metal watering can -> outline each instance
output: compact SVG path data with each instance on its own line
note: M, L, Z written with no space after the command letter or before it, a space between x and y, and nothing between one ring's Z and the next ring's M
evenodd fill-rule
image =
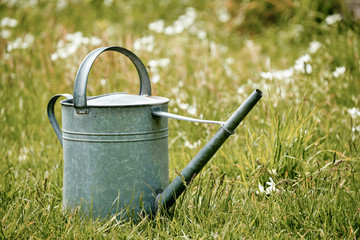
M262 96L262 92L257 88L226 122L195 119L168 113L168 98L151 96L151 87L148 72L139 58L133 52L121 47L114 46L98 48L85 57L77 72L74 86L73 97L69 94L61 94L53 96L48 103L47 110L49 120L63 148L64 161L63 190L63 207L72 209L80 207L85 213L95 217L105 218L108 214L116 214L126 207L136 213L144 210L148 214L154 214L161 206L166 209L170 208L185 189L184 180L187 184L205 165L240 123ZM140 80L140 95L131 95L123 93L113 93L87 98L86 91L88 76L93 63L98 56L105 51L115 51L123 54L129 58L136 67ZM168 148L168 118L172 118L189 121L220 124L219 130L169 185ZM62 132L55 118L54 106L59 96L68 98L60 102L62 106Z

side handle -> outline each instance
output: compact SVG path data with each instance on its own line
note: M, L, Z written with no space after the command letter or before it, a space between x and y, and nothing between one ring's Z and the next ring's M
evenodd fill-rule
M65 97L68 99L72 99L73 97L72 95L68 94L57 94L51 98L47 106L47 114L50 122L62 146L63 144L62 137L62 133L60 128L58 124L55 116L54 107L57 100L61 97Z

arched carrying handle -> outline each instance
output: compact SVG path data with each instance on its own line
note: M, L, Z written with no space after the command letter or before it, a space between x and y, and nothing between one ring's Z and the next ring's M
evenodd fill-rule
M151 96L151 86L149 76L145 66L141 61L135 54L128 50L124 48L116 46L111 47L104 47L96 49L89 53L85 58L81 64L77 72L74 87L74 93L73 91L74 99L74 107L78 109L82 109L87 108L86 91L88 76L91 68L94 62L98 56L102 53L106 51L115 51L123 54L131 60L135 66L138 72L140 80L140 90L139 95L146 95Z
M71 99L74 97L69 94L59 94L54 96L50 99L50 100L47 106L47 112L49 120L59 140L62 146L63 144L62 137L62 133L60 128L57 122L55 115L54 108L55 104L59 97L66 97L67 99Z

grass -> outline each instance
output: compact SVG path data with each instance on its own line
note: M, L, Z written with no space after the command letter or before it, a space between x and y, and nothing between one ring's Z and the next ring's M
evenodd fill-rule
M0 16L13 18L19 21L15 27L1 26L0 51L0 124L1 128L0 149L0 239L51 239L55 238L136 239L271 239L286 238L356 239L360 237L360 115L350 115L349 109L360 109L359 25L351 20L341 0L321 6L322 1L267 1L222 1L170 2L153 0L146 3L139 1L115 1L108 7L101 1L66 1L64 6L60 1L40 1L29 7L27 1L7 2L0 3ZM111 217L105 220L84 218L79 212L62 212L62 149L47 119L46 106L51 96L60 93L72 93L76 71L85 55L99 46L120 45L135 52L146 65L152 60L170 58L170 64L156 69L149 68L154 95L170 98L169 112L208 119L225 120L256 87L264 91L264 96L238 129L236 134L229 139L171 209L166 213L158 214L152 219L146 216L137 221L122 221ZM105 53L95 64L89 77L88 96L120 91L138 93L137 71L129 62L117 54ZM217 130L216 126L169 120L170 180L176 176L176 170L184 167ZM170 35L149 30L148 24L162 18L168 27L181 15L185 14L188 7L193 7L197 14L194 22L181 33ZM66 43L66 34L82 32L84 37L96 36L102 42L98 45L81 43L76 50L63 59L52 60L52 54L57 51L61 40ZM154 38L152 51L134 49L134 42L151 34ZM8 50L17 38L25 41L27 33L34 37L27 47ZM311 59L301 62L303 69L293 70L291 76L284 77L284 70L295 69L300 57L307 54ZM331 25L325 23L326 16L342 12L343 19ZM267 189L271 183L270 177L275 184L269 194L261 193L261 187ZM316 41L321 45L315 52L309 49L310 43ZM335 78L334 71L343 65L346 70ZM227 21L221 22L219 16L225 13ZM4 29L11 32L10 37L4 37ZM305 71L307 63L312 69ZM156 76L161 79L154 83Z

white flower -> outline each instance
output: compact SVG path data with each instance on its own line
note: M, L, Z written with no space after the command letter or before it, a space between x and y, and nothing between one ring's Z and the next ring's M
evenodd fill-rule
M276 187L276 185L272 178L270 176L269 178L270 182L266 182L266 184L270 186L265 189L264 188L259 182L258 188L259 186L259 191L257 191L255 192L259 195L260 194L266 193L264 194L268 195L274 192L278 192L279 191Z
M100 80L100 85L103 86L105 86L107 82L107 80L103 78Z
M102 41L101 40L100 38L96 37L91 37L89 41L89 44L94 46L99 45L100 45Z
M235 62L234 58L229 57L225 59L225 62L230 65L235 63Z
M227 22L229 21L231 17L229 13L225 7L221 8L220 8L217 13L218 15L218 20L223 23Z
M161 58L163 59L151 60L149 61L148 66L151 68L155 68L159 67L164 68L168 66L170 62L170 59L168 58Z
M196 115L197 114L197 110L195 105L191 105L193 106L189 106L187 110L187 113L191 115Z
M331 74L336 78L337 78L341 75L344 74L346 69L345 66L340 66L342 67L337 67L333 73Z
M182 103L180 99L178 97L176 100L178 107L182 110L187 110L189 108L189 104L185 103Z
M201 143L201 141L199 140L195 142L192 144L187 140L185 140L184 146L191 149L198 147Z
M207 32L203 30L199 30L196 35L198 35L196 36L200 39L205 39L207 36Z
M16 39L12 42L8 43L7 50L9 52L16 49L24 49L28 48L33 44L34 40L34 36L30 34L26 34L24 38L25 39L18 38Z
M352 128L352 132L356 133L354 132L356 131L360 133L360 125L358 126L353 126Z
M293 77L294 69L292 68L291 68L284 70L280 70L269 72L261 72L260 74L261 78L270 80L274 79L281 80L288 80L292 78Z
M60 58L60 59L64 59L74 54L78 49L81 45L97 45L101 44L101 40L97 37L84 37L82 32L77 32L68 34L64 37L65 41L61 39L57 44L57 48L56 52L51 55L51 60L54 61Z
M237 90L237 92L240 96L241 95L245 93L245 87L244 86L240 86Z
M272 80L273 78L273 74L270 72L261 72L260 74L261 78L266 79Z
M356 119L354 118L360 117L360 110L357 108L353 107L353 108L347 110L351 117L351 118Z
M270 186L266 189L265 193L268 194L272 193L273 192L277 192L278 190L276 189L276 185L272 178L270 176L269 178L270 182L266 182L267 186L268 185Z
M160 80L160 76L157 72L153 72L152 75L151 79L153 84L155 84L159 82Z
M312 41L311 43L310 41L310 47L309 45L308 51L311 53L316 53L321 46L322 46L320 42L316 41Z
M197 16L197 13L195 9L191 7L190 7L186 9L186 13L183 15L179 16L177 20L175 20L173 24L169 26L165 27L162 25L165 25L161 22L155 21L156 24L151 26L151 30L155 31L159 31L163 28L164 30L160 32L164 32L167 35L171 35L178 34L182 32L186 29L193 25L194 22ZM149 27L150 29L150 24Z
M113 0L104 0L104 5L109 7L110 6L113 4Z
M294 69L299 72L305 73L306 71L306 66L305 64L309 62L311 59L310 55L308 54L306 54L302 56L295 61Z
M258 195L261 194L265 193L265 190L263 186L259 183L258 188L259 186L259 191L256 191L256 192Z
M8 18L10 17L6 17L2 19L0 23L0 26L4 28L5 27L9 27L13 28L17 26L18 21L16 19Z
M8 39L11 35L11 31L7 29L5 29L0 32L0 37L5 38L3 39Z
M334 15L330 15L326 17L325 22L329 25L333 25L333 24L342 20L342 16L339 14L332 14Z
M170 62L170 59L168 58L161 58L163 59L151 60L149 61L148 65L152 74L152 82L155 84L160 81L160 74L158 73L159 71L159 67L162 68L164 68L168 66Z
M144 36L146 37L140 38L135 40L133 45L135 50L142 50L150 52L153 51L155 45L154 41L154 37L151 35L147 36Z
M308 75L309 74L312 72L312 67L308 62L305 66L305 71Z
M151 30L158 33L162 33L164 30L164 24L165 26L164 20L160 19L161 20L158 20L149 24L148 27Z

